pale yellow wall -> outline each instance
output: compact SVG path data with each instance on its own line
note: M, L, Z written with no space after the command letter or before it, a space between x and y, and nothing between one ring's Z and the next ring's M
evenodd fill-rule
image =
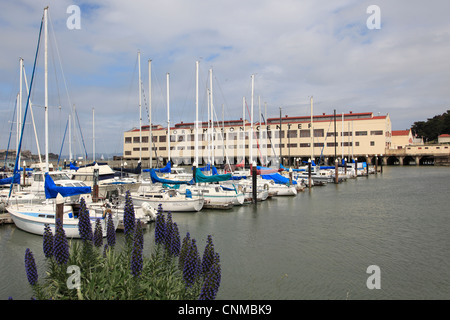
M344 157L349 157L352 153L356 156L375 155L385 154L385 149L391 147L392 140L391 133L391 124L389 115L379 118L341 121L341 117L337 117L336 125L337 137L337 155L340 159L344 151ZM315 157L319 157L323 148L316 145L312 151L310 145L311 137L301 137L301 130L309 130L309 122L282 123L282 129L284 133L282 153L282 157L310 157L312 152ZM251 128L249 123L245 127L245 141L243 137L243 126L227 126L223 129L228 138L222 142L221 136L222 128L215 128L216 133L215 148L215 157L220 159L224 155L222 147L224 143L229 158L242 158L243 150L242 146L244 140L246 146L245 153L246 158L250 156L250 140L249 136ZM171 158L181 157L186 158L194 158L193 146L195 141L189 141L194 131L193 129L172 129L171 133L177 137L171 143ZM323 130L323 137L314 137L314 143L324 143L323 156L328 157L334 157L335 150L333 145L326 145L334 142L334 136L327 136L327 132L332 133L334 129L334 122L326 121L317 121L312 123L315 130ZM260 126L255 124L253 128L254 136L253 143L255 147L253 151L253 158L261 156L274 156L273 149L266 148L270 143L265 134L265 125ZM134 138L138 142L140 133L136 131L128 131L124 133L124 158L140 158L139 143L132 142ZM167 147L167 142L160 142L160 136L167 136L166 128L161 130L153 130L152 134L157 140L156 144L158 157L167 158L168 154ZM271 124L267 127L271 135L271 144L275 150L275 156L279 156L279 125ZM199 151L200 157L207 158L208 141L199 141ZM148 140L143 143L142 159L149 158ZM258 140L260 149L256 149L257 143L255 135L261 130L261 139ZM296 137L287 138L287 130L292 130L291 134L296 132ZM148 139L149 129L142 131L142 136ZM126 143L126 138L131 138L131 143ZM357 135L357 133L366 132L366 135ZM344 129L344 140L342 140L342 129ZM182 135L182 142L178 141ZM288 148L288 143L293 146ZM345 134L350 131L350 135ZM232 137L236 134L237 138Z

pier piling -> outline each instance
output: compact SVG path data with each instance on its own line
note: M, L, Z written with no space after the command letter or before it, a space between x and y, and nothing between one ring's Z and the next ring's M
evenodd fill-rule
M252 164L252 200L255 205L257 202L257 169L256 164L254 161Z

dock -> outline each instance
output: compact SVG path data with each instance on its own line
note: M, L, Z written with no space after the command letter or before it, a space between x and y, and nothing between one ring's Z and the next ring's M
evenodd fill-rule
M12 224L13 222L13 221L10 214L8 213L1 213L0 216L0 225L7 224Z

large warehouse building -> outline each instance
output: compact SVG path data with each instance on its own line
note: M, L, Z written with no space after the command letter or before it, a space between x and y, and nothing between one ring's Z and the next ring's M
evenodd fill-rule
M135 128L124 133L124 159L138 159L149 161L150 140L148 135L152 134L152 161L160 161L165 164L169 159L174 163L181 164L192 164L197 158L199 165L209 163L221 164L227 162L232 164L239 163L245 158L246 163L256 162L263 165L276 165L281 157L283 165L292 165L309 159L320 160L325 163L333 163L336 158L343 159L350 159L358 157L371 157L384 154L386 149L390 149L392 132L390 119L389 115L375 115L371 112L359 113L350 112L343 114L326 114L310 116L302 116L269 118L266 123L251 123L247 121L237 120L210 123L204 122L198 123L198 147L196 148L195 123L179 123L170 128L170 132L160 125L152 125L151 132L148 125L141 128Z

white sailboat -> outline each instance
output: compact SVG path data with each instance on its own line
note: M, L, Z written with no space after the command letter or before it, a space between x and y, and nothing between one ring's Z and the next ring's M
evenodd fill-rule
M41 203L9 203L6 209L10 214L15 225L20 229L34 234L43 235L45 224L49 224L54 232L56 219L56 204L63 204L62 214L63 226L67 237L71 238L75 238L79 237L78 226L79 203L67 202L71 200L72 196L83 195L90 197L91 188L86 186L72 187L68 187L63 185L57 186L48 173L45 177L45 188L46 200ZM48 11L48 7L45 7L44 12L41 29L43 25L44 36L45 90L44 89L45 101L44 109L45 115L45 172L49 173L48 152L48 76L47 42L48 34L47 29ZM98 208L93 207L90 211L90 215L91 223L94 225L97 218L101 219L103 232L103 236L106 236L107 210L112 209L106 206ZM29 102L28 98L21 130L22 130L19 142L19 150L22 142L23 134L23 127L26 120L26 116ZM114 226L117 227L118 223L117 211L112 213ZM34 77L34 69L30 85L30 96ZM16 158L14 172L17 172L18 162L18 158ZM66 199L62 198L61 193L65 195ZM68 180L62 179L62 184Z

